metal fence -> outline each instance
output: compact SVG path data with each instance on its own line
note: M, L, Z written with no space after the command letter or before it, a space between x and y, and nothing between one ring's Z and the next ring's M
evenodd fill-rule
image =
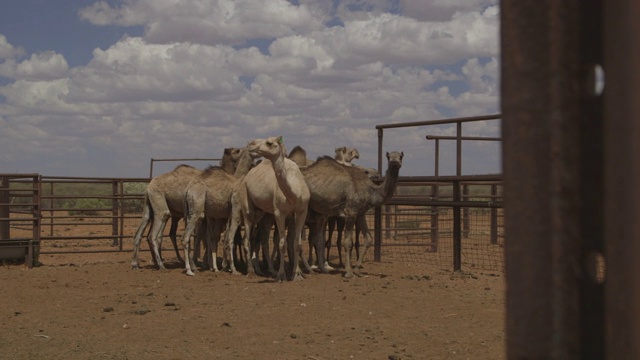
M0 225L0 244L6 253L0 253L0 258L13 258L19 248L23 257L29 255L28 264L38 259L30 254L40 254L40 261L46 261L46 255L57 254L128 252L132 250L132 237L140 222L143 197L142 191L149 179L68 178L30 175L25 176L0 174L3 180ZM381 209L381 226L374 226L380 253L383 258L413 263L430 263L452 268L455 257L454 240L455 236L454 207L450 200L453 189L450 183L438 181L415 183L401 180L395 197ZM474 201L474 207L462 207L460 223L462 265L468 269L503 270L502 249L504 244L502 208L492 205L501 194L501 185L496 182L475 182L461 183L461 191L465 196L465 201ZM373 210L369 216L369 223L376 223Z
M0 259L24 257L30 267L39 260L46 262L46 255L62 254L121 252L132 252L132 238L140 222L145 188L150 178L79 178L42 176L38 174L0 174ZM502 180L500 175L476 175L472 176L436 176L400 177L394 197L383 206L370 211L368 221L373 226L375 238L374 258L379 261L383 258L417 264L426 263L456 269L503 271L504 219L502 207ZM448 119L448 123L459 124L470 119ZM165 252L170 244L164 241ZM329 260L335 260L335 250ZM430 123L443 124L441 120Z

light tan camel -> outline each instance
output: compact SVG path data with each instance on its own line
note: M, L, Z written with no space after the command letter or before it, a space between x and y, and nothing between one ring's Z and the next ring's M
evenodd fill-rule
M250 251L249 241L253 225L258 223L265 213L274 215L279 237L280 266L276 278L277 282L286 280L284 261L284 252L286 244L285 235L285 223L288 216L293 215L294 231L289 233L288 239L294 248L290 259L293 269L293 279L298 280L303 278L298 262L299 248L301 244L301 235L307 213L310 194L301 172L297 165L291 160L286 158L286 154L283 144L282 137L271 137L266 139L255 139L246 146L249 151L257 153L265 158L262 162L252 169L239 183L232 195L232 212L226 235L226 242L231 248L231 242L241 220L243 221L245 230L244 241L244 251L251 263L248 267L248 275L253 275L257 266L255 257ZM233 257L229 261L232 273L237 274L234 264Z
M197 224L206 219L206 243L207 253L205 257L211 270L218 271L217 262L217 251L220 235L231 212L231 196L234 185L238 179L247 174L253 166L253 158L247 149L241 149L234 174L229 174L221 167L211 166L191 181L187 187L184 198L185 219L186 227L182 239L185 259L185 268L187 275L193 275L196 268L190 253L189 240L194 230L196 231L196 238L201 238ZM196 248L200 247L196 243Z
M334 159L340 163L349 166L353 165L352 162L353 159L359 159L359 151L355 148L349 148L344 146L335 148L335 152Z
M402 152L387 152L388 166L383 183L378 185L371 181L365 173L351 166L346 166L329 157L320 158L312 165L302 170L306 182L310 191L309 211L312 218L314 242L316 251L318 255L318 265L323 272L328 272L325 263L324 244L324 228L327 218L331 216L345 217L345 234L344 249L347 255L351 253L353 242L353 230L357 223L365 237L364 247L354 267L360 267L368 249L372 243L372 237L370 233L364 216L367 211L373 207L384 204L393 194L396 187L403 156ZM344 276L348 278L353 277L354 273L350 257L346 256Z
M177 247L176 232L179 220L183 217L183 201L184 193L189 182L196 176L201 174L202 170L184 164L177 166L173 171L158 176L152 179L145 190L144 208L141 222L134 236L134 246L131 266L135 269L139 268L138 255L141 237L148 224L151 223L151 228L147 237L154 264L160 269L165 269L160 253L160 248L163 231L169 218L172 218L170 235L177 257L181 260Z
M178 250L176 233L179 221L184 215L183 201L187 186L194 178L200 175L202 171L191 166L182 164L170 172L158 176L152 179L145 190L145 195L143 213L140 224L134 236L134 246L131 266L136 270L139 266L138 257L140 241L147 226L151 223L151 228L148 234L147 238L152 254L152 260L159 269L165 269L161 256L160 247L164 229L169 218L171 218L170 237L179 262L183 261ZM236 164L238 151L232 148L227 148L224 153L220 163Z

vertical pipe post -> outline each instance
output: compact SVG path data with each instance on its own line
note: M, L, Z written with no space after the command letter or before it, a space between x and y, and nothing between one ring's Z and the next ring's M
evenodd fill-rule
M10 205L9 182L10 178L7 176L3 177L0 177L0 218L10 219ZM10 240L10 220L0 220L0 240Z
M374 231L374 261L381 261L381 255L382 233L382 220L381 207L377 206L374 210L374 224L375 222ZM382 172L382 156L383 134L383 129L379 128L378 131L378 171L380 175Z
M490 242L494 245L498 243L498 217L497 215L498 209L494 207L490 207ZM491 187L491 191L492 201L494 201L497 195L497 184L493 184Z
M605 310L607 315L605 322L606 354L608 359L640 359L640 262L637 258L640 253L640 223L637 218L640 213L640 104L637 97L640 92L640 73L637 68L640 63L640 2L632 1L604 1L604 75L605 79L604 98L604 143L605 150L604 207L606 250Z
M582 238L590 235L581 233L584 219L580 209L599 205L584 203L580 196L582 184L581 161L589 161L582 156L580 137L583 115L581 101L583 81L580 57L580 11L585 2L576 0L530 2L518 0L501 0L501 75L504 184L507 291L507 359L551 358L556 359L577 359L590 356L581 349L579 281L585 275L581 269L580 249Z
M460 271L461 269L462 233L461 228L461 207L458 205L453 206L453 259L454 271ZM456 176L461 176L461 165L462 123L458 121L456 124ZM461 185L460 181L453 181L453 202L461 202L461 191L460 187Z

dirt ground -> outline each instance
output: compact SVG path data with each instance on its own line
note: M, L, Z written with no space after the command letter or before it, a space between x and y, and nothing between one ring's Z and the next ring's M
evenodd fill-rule
M3 286L0 297L0 358L12 359L311 359L505 359L504 308L504 275L496 272L458 273L425 265L367 261L361 277L345 280L340 271L330 274L311 274L303 281L278 283L263 277L252 278L202 271L191 277L186 276L178 263L169 258L167 271L154 270L148 252L141 254L142 269L131 270L129 253L41 256L42 266L28 270L24 265L6 264L0 267L0 281Z

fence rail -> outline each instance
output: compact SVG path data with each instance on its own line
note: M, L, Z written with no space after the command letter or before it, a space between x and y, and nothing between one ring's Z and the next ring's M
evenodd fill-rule
M12 244L32 255L27 262L30 266L40 258L46 260L46 255L99 253L130 252L132 247L131 239L140 222L142 205L144 198L142 191L150 179L62 178L31 175L27 177L0 174L3 180L0 225L0 244L8 246ZM380 209L380 224L375 222L375 210L368 213L368 222L374 225L377 252L382 257L404 262L437 264L446 267L454 267L454 259L460 257L463 267L502 271L503 219L501 204L501 187L495 176L479 181L477 177L466 177L467 182L450 179L400 177L395 197ZM461 207L460 229L461 239L460 252L456 257L454 215L454 207ZM452 201L453 186L460 186L460 194L466 194L465 200Z

